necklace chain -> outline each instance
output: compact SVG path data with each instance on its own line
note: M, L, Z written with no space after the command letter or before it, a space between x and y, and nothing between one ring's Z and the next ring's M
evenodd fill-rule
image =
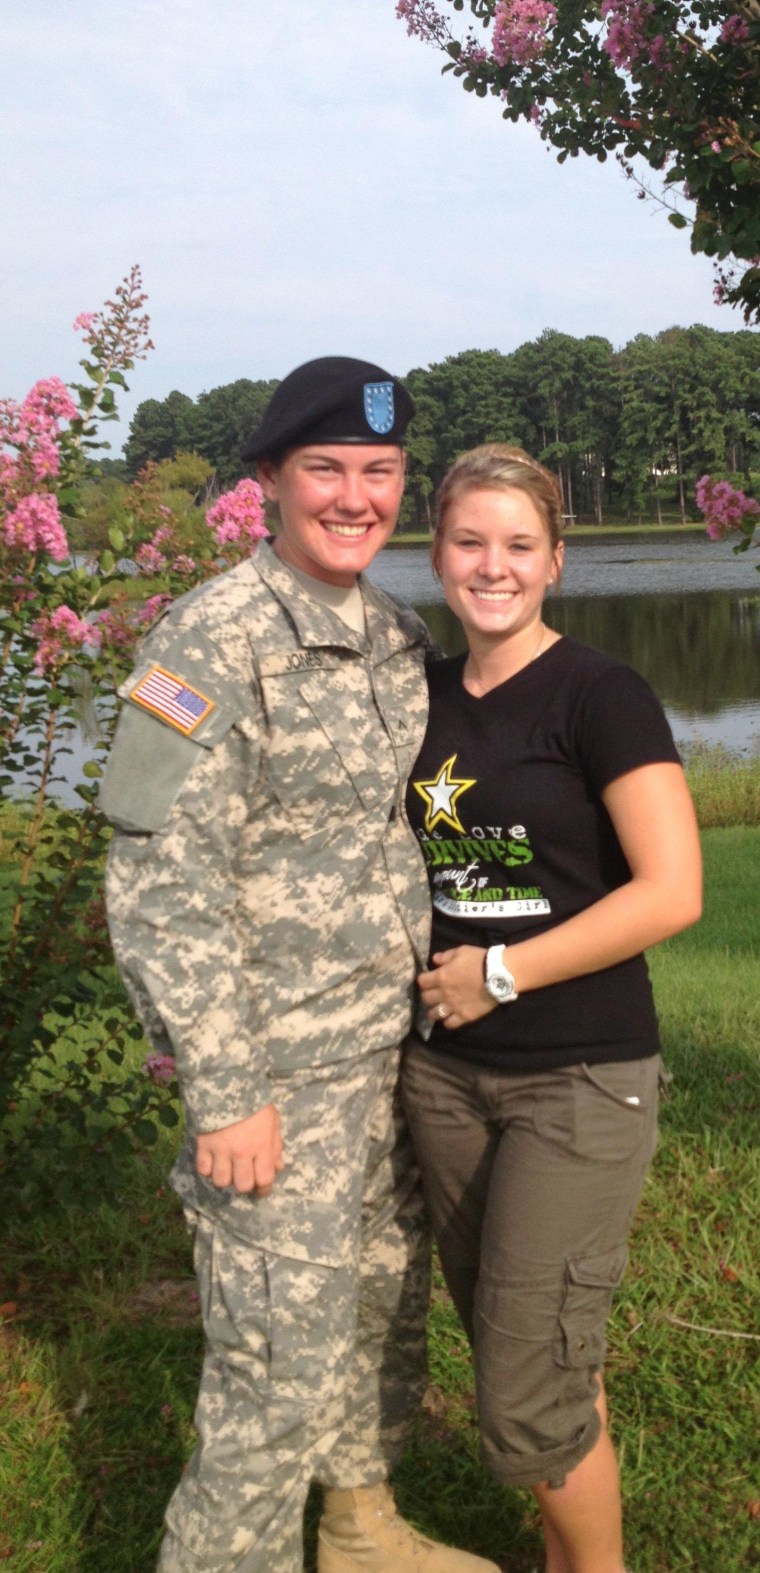
M471 651L469 651L465 665L465 670L471 684L475 684L480 691L481 695L486 691L483 682L475 670ZM539 642L533 653L523 665L515 670L520 671L535 661L540 653L549 630L546 626L542 624ZM515 676L516 672L509 675Z

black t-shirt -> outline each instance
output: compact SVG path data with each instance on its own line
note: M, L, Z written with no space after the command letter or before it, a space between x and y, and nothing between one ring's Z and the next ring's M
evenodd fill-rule
M680 759L661 706L646 682L623 663L565 636L505 683L476 699L462 686L463 655L434 663L429 667L430 715L426 737L408 784L406 801L409 818L425 853L433 903L433 952L463 944L511 944L558 925L630 879L630 872L600 794L611 781L644 764ZM518 1073L572 1064L644 1057L659 1051L657 1024L645 958L640 955L609 968L529 992L459 1030L434 1026L429 1048Z

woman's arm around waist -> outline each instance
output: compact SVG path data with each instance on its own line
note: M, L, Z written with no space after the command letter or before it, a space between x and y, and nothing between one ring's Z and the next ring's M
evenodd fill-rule
M632 878L565 922L534 937L504 947L504 964L513 975L518 995L609 967L628 959L696 922L701 914L701 855L696 817L684 773L678 763L647 764L618 777L600 793L630 869ZM424 1004L433 1017L452 1029L479 1018L498 1006L484 987L484 949L467 945L433 955L434 969L421 975L419 982Z

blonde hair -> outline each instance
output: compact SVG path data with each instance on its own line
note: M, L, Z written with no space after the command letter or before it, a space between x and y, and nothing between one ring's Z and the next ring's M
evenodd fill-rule
M559 545L562 533L562 497L558 480L552 473L521 449L502 443L489 443L468 451L458 457L445 476L438 490L436 501L436 525L432 548L433 566L437 571L442 537L447 515L453 506L470 491L512 489L524 491L534 504L547 531L552 551Z

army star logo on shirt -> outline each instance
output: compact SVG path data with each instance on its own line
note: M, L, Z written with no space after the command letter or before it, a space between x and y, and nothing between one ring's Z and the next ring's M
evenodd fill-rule
M426 810L424 823L426 831L430 834L441 820L464 835L465 829L456 812L457 801L464 791L476 784L475 779L458 778L453 774L457 758L456 753L447 760L434 780L412 782L413 786L426 804Z

